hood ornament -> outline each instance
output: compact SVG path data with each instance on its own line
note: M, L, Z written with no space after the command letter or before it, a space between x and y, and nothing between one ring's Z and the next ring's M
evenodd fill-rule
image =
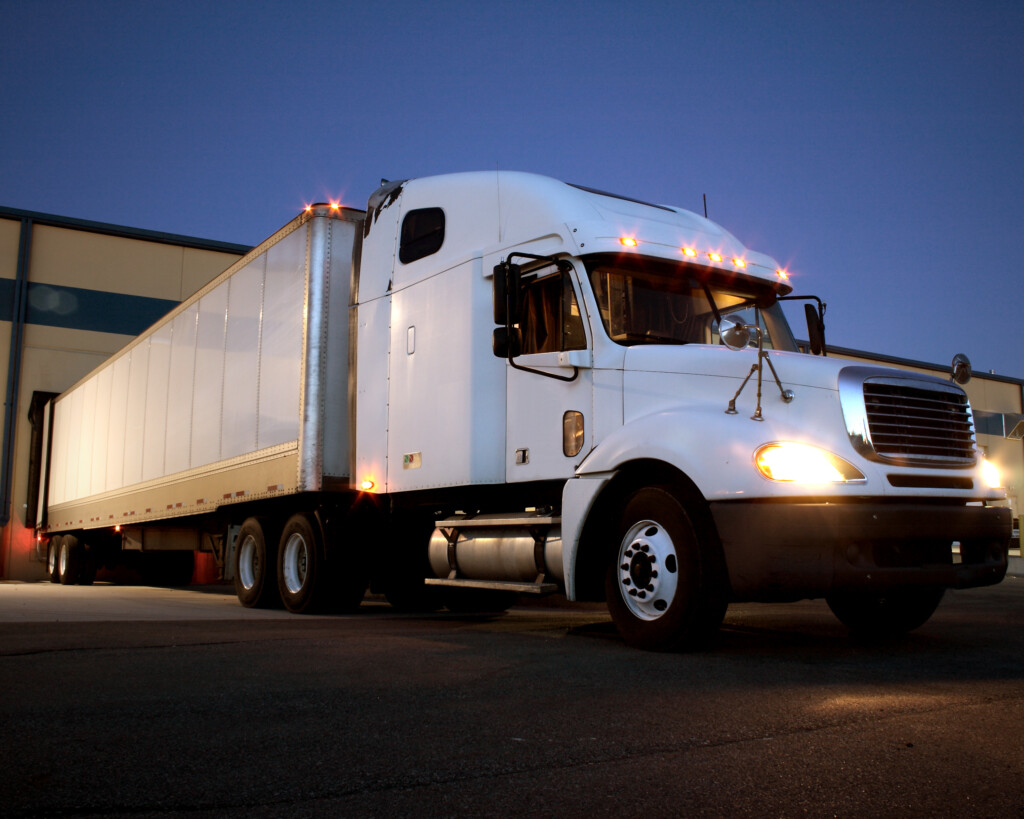
M736 401L755 372L757 373L756 403L755 413L750 418L756 421L763 421L762 406L762 394L763 364L767 363L775 382L779 389L782 401L789 404L795 397L793 391L783 388L781 381L767 352L763 346L763 332L759 326L743 324L724 317L719 324L721 340L729 349L738 351L747 348L750 342L752 333L756 334L758 355L756 361L730 401L725 414L737 414Z

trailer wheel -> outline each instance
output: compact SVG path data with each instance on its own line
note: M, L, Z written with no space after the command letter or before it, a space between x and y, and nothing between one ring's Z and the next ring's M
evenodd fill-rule
M48 543L47 554L47 574L50 581L54 583L59 583L59 558L63 537L59 535L51 538Z
M72 585L77 583L81 569L81 548L77 537L73 535L64 535L61 540L58 562L58 578L61 585Z
M277 543L276 532L268 520L261 518L250 518L243 522L238 535L235 553L234 580L236 594L240 602L247 607L273 607L279 600L274 573Z
M287 610L294 613L307 613L323 606L326 589L318 588L324 586L323 546L318 523L305 514L301 513L292 516L285 525L280 538L277 560L277 580L282 601Z
M910 588L891 591L883 595L848 593L838 593L827 596L826 601L833 614L852 632L871 637L898 636L922 626L936 610L944 595L944 589L922 588Z
M708 644L720 626L728 605L716 541L708 534L702 538L682 503L669 486L657 486L638 489L626 501L617 531L617 547L606 571L605 584L608 607L617 629L628 644L644 649L663 650L694 649Z

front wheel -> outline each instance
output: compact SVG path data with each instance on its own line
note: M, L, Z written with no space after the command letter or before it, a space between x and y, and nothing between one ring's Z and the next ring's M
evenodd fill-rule
M626 642L641 649L674 650L699 648L709 643L721 625L728 603L717 543L709 533L701 533L676 494L668 487L645 487L633 493L626 502L617 530L617 549L606 571L605 586L608 607L615 625Z
M936 610L944 595L944 589L918 588L909 588L891 591L882 595L850 593L838 593L827 596L826 601L833 614L852 632L874 637L897 636L922 626Z

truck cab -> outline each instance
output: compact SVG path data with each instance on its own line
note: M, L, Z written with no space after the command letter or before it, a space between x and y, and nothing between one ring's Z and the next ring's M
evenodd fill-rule
M356 474L402 505L438 507L430 550L433 586L500 590L556 587L571 599L605 599L626 639L647 647L701 644L715 631L730 601L826 597L842 621L861 630L904 630L921 625L936 607L945 588L997 583L1005 573L1010 521L999 486L991 486L974 442L969 403L958 385L928 376L856 365L799 350L780 304L792 289L778 262L745 246L712 221L679 208L645 203L528 174L495 172L393 182L370 198L357 283L357 373L388 371L387 395L379 384L359 392L355 404Z

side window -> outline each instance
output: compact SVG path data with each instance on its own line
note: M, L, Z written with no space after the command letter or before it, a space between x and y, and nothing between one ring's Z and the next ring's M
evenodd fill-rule
M524 278L521 297L522 309L520 326L523 354L552 352L582 349L586 348L586 339L578 303L568 273L542 271L536 277Z
M407 264L437 252L443 244L445 229L445 214L441 208L425 208L408 211L403 219L400 238L399 259L401 263Z

